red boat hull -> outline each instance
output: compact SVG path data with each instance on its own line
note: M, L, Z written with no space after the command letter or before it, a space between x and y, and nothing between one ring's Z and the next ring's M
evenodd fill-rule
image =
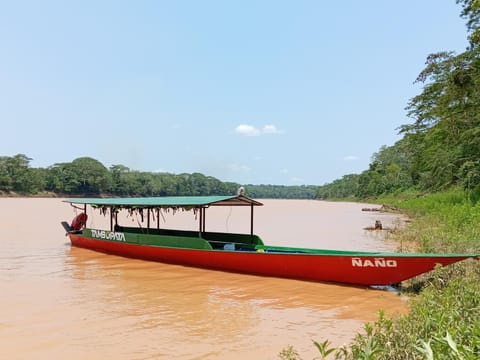
M269 253L215 250L204 250L176 248L141 245L88 238L79 234L69 234L72 245L112 254L133 258L234 272L245 273L257 275L288 278L324 282L333 282L360 285L391 285L432 270L438 264L445 266L465 259L470 256L442 256L414 254L410 256L403 254L387 256L351 256L289 253Z

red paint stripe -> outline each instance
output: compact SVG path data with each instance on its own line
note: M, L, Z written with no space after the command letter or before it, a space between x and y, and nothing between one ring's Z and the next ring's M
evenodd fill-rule
M397 267L376 267L370 266L362 267L352 266L352 257L348 256L317 255L311 254L280 254L234 251L184 249L150 246L131 244L127 243L86 238L81 235L70 234L72 245L117 255L146 260L236 272L258 275L289 278L327 282L347 283L361 285L388 285L397 283L433 269L437 263L445 266L452 263L466 259L468 257L382 257L386 260L396 260ZM361 256L363 260L375 261L375 257Z

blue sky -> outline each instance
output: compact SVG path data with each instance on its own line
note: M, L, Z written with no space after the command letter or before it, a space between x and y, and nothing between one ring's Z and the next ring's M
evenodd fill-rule
M200 172L221 180L247 184L321 185L351 173L359 173L368 168L372 155L383 145L392 145L399 139L397 127L410 122L404 109L409 99L421 92L421 86L413 84L429 53L446 50L461 52L467 47L465 22L458 16L461 10L454 0L354 1L257 0L231 1L5 1L0 4L0 157L23 153L32 158L31 166L43 167L85 156L94 157L105 165L122 164L136 170L184 173Z

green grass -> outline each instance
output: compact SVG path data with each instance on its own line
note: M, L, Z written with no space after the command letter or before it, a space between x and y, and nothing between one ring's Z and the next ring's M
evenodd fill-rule
M323 359L327 349L332 351L328 358L343 359L387 359L391 360L426 359L459 359L468 360L479 359L480 349L480 262L473 259L435 270L432 272L415 278L411 281L403 284L402 291L410 293L410 313L396 318L387 318L381 311L377 322L365 324L363 332L357 335L352 343L341 348L323 349L319 353L318 359ZM455 252L480 254L480 203L474 203L460 190L451 190L447 192L432 194L398 194L393 198L382 198L375 201L399 208L404 213L409 215L413 221L405 230L397 232L393 235L401 247L413 248L421 252ZM291 347L289 353L278 354L281 359L300 360L300 355Z

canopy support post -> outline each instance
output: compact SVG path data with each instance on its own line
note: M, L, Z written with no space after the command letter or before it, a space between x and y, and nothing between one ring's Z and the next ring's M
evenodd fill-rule
M147 233L149 232L150 226L150 208L148 208L147 211Z
M160 229L160 208L157 208L157 229Z
M202 208L203 212L203 218L202 222L203 232L207 231L205 230L206 216L206 208Z
M250 224L251 222L250 231L251 235L253 236L253 229L254 213L254 208L253 204L250 205L251 209L251 215Z
M110 207L110 231L113 231L113 207Z
M200 208L199 226L199 237L201 237L202 233L203 216L203 208Z

